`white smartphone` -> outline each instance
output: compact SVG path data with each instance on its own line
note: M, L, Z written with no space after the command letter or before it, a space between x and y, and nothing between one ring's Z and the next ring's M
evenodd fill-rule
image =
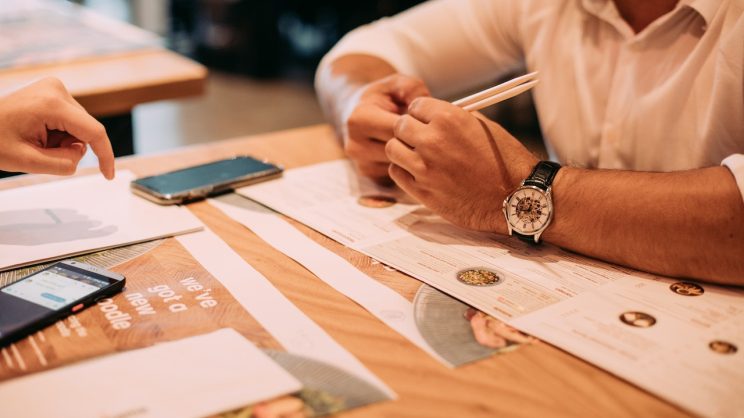
M169 172L163 174L141 178L131 182L130 187L134 193L147 199L163 205L178 204L207 197L229 191L235 188L280 176L284 170L281 166L247 156L240 156L218 161Z

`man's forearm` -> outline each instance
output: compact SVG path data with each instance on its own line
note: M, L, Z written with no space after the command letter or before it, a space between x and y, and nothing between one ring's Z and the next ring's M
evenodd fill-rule
M546 240L562 247L597 258L664 275L692 278L725 284L744 284L744 203L731 173L724 167L709 168L669 173L651 173L607 170L585 170L566 167L559 172L553 185L555 212L553 223L543 235Z
M338 57L322 70L327 71L332 78L337 79L343 79L344 83L355 85L363 85L385 77L396 72L395 68L385 60L375 56L363 54L350 54Z
M361 87L373 81L383 78L396 72L395 68L386 61L375 56L360 54L341 55L329 64L319 67L315 85L319 100L327 116L337 123L341 116L343 103L350 99Z

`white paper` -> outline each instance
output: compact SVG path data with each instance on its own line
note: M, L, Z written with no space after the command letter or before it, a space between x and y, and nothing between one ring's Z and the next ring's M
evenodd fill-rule
M129 171L119 171L115 180L109 182L99 175L80 177L20 188L0 192L0 271L49 260L58 259L92 251L115 247L198 230L202 228L201 222L185 208L176 206L161 206L145 200L132 194L129 189L129 183L135 176Z
M231 294L288 352L300 355L333 365L372 384L391 398L395 398L395 393L373 374L357 359L334 340L321 328L275 288L264 276L247 263L224 242L210 230L206 230L201 232L177 237L177 239L207 271L220 281Z
M233 409L301 390L301 384L245 338L232 329L222 329L211 333L103 357L11 380L0 384L0 409L6 417L182 417L200 417Z
M423 338L415 322L413 304L395 291L365 274L341 257L319 245L272 212L257 204L243 197L232 194L215 199L209 199L209 203L220 209L226 214L250 229L265 241L281 252L302 265L322 280L360 305L387 325L433 357L449 367L453 366L439 356Z
M672 400L694 413L706 416L729 417L744 416L744 400L741 389L744 379L744 292L702 284L705 292L699 296L687 296L676 294L669 287L678 280L662 279L651 280L629 277L515 320L512 324L593 363L650 391ZM640 312L650 315L656 322L648 327L637 327L626 324L619 317L626 312ZM718 353L710 348L709 344L714 341L725 341L738 347L738 352L731 354Z
M413 201L408 203L398 190L382 188L357 175L348 160L340 160L287 171L282 178L238 189L238 193L283 213L344 244L441 290L501 320L506 321L548 306L627 275L623 269L597 261L577 256L548 245L537 248L508 237L471 231L453 226ZM456 280L458 272L471 268L486 268L499 274L501 282L494 286L471 286ZM399 203L386 208L364 207L357 202L361 196L370 194L396 197Z
M483 311L541 339L545 340L698 414L709 416L744 416L741 388L744 384L744 291L698 284L705 292L695 297L673 291L677 281L612 265L570 253L549 245L533 247L512 238L470 231L455 227L414 202L408 202L394 190L382 188L358 177L348 161L335 161L285 172L284 178L239 189L239 193L287 215L346 245L411 275ZM489 286L472 286L458 280L458 272L481 267L499 275L499 283ZM359 198L371 194L396 198L398 203L388 207L366 207L359 204ZM633 320L639 313L655 318L652 326L647 319Z

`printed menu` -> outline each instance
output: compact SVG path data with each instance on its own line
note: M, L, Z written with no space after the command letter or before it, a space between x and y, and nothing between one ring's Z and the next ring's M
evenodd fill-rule
M382 187L358 176L349 161L339 160L286 171L283 178L238 189L238 193L288 216L347 246L408 274L512 326L566 350L697 414L709 416L734 416L744 411L744 401L739 390L744 380L744 291L688 281L664 278L584 257L550 245L531 246L510 237L466 230L452 225L395 189Z

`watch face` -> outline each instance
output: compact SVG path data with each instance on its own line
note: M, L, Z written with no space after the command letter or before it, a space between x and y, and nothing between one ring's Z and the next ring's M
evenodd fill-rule
M519 233L527 235L534 235L546 227L550 219L552 210L552 204L546 192L538 188L531 186L523 186L510 195L504 203L504 209L507 220L513 230Z

